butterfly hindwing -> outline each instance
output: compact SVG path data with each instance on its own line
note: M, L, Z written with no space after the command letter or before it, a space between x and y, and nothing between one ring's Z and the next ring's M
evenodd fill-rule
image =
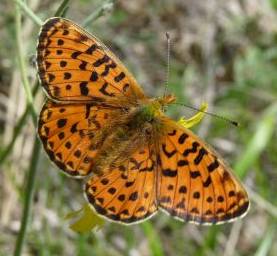
M159 206L171 215L185 221L189 221L200 224L213 224L230 221L244 214L247 210L249 206L248 195L240 183L231 172L229 168L224 164L220 157L216 156L214 152L197 137L191 132L172 121L167 121L167 134L160 139L159 146L159 154L160 176L158 198Z
M131 96L137 98L144 97L144 94L133 77L124 66L104 45L104 44L77 25L68 20L60 18L51 18L46 21L42 27L39 37L37 51L37 58L38 72L44 88L51 98L60 101L109 101L110 99L119 95Z
M85 188L85 193L88 200L97 213L111 220L128 224L132 224L151 216L157 211L156 194L156 155L154 152L152 147L145 147L144 149L138 150L127 159L118 167L112 167L107 170L103 170L104 174L102 175L93 175L87 182Z

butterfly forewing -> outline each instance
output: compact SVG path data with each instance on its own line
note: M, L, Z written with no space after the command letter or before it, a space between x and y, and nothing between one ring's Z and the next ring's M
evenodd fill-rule
M108 101L112 98L118 95L123 95L136 98L145 97L137 83L120 61L98 40L77 25L68 20L60 18L51 18L45 22L40 32L37 51L37 61L40 78L43 86L50 97L56 100L63 101L84 101L97 100L101 102Z

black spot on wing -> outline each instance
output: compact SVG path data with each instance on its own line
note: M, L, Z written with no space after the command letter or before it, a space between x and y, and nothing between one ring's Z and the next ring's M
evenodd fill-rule
M198 153L199 154L195 157L194 162L194 164L197 165L201 162L205 154L206 155L208 152L203 148L201 148Z
M72 76L73 75L69 72L65 72L64 75L64 80L69 80Z
M101 93L107 96L113 97L114 95L115 97L114 93L110 93L106 90L108 87L108 83L105 82L99 90Z
M169 168L165 169L163 169L162 172L163 175L167 177L176 177L177 175L177 170L173 170Z
M89 93L88 84L89 83L84 81L80 83L79 88L80 86L80 91L81 95L87 96Z
M114 81L116 82L120 82L123 78L124 80L125 75L126 76L124 72L121 72L120 74L114 77Z
M177 163L178 167L188 166L187 165L189 164L187 160L179 160Z
M67 119L59 119L57 122L57 127L60 128L64 127L66 125L67 121Z
M190 153L195 153L197 152L197 148L201 145L197 142L193 142L192 144L192 148L191 148L184 150L183 155L183 156L187 157Z
M181 134L178 140L179 145L180 144L183 144L185 141L189 136L185 133L184 133L182 134Z
M193 198L195 199L199 199L200 197L200 193L197 191L193 193Z
M90 77L90 81L94 82L98 80L98 76L97 72L93 71L92 72Z
M91 45L85 52L87 54L93 54L94 51L98 49L98 46L95 44Z
M180 186L179 191L179 193L181 193L185 194L187 191L187 190L186 186L182 185L184 186Z
M211 183L212 181L210 176L209 175L205 182L203 182L203 185L204 187L208 187Z
M105 55L104 56L93 63L94 68L95 67L98 67L105 63L109 62L110 58L109 56Z
M208 171L211 172L212 172L219 167L219 163L215 157L214 162L212 162L212 163L208 165Z
M125 196L126 195L122 194L118 196L118 200L122 202L123 201L125 200Z
M166 149L166 145L164 144L162 144L162 149L165 155L169 158L170 158L176 154L177 153L176 149L172 150L171 152Z
M201 176L199 171L190 171L190 174L191 178L195 179L196 178L200 176Z
M136 191L134 192L129 196L129 200L132 201L134 201L138 199L138 192Z
M105 65L105 69L104 70L101 74L102 77L103 75L103 77L108 75L110 70L111 69L112 69L116 67L116 64L113 62L110 64Z
M74 123L71 127L70 131L71 133L75 133L79 130L77 130L77 126L79 122Z
M81 61L81 64L79 66L80 70L86 70L86 68L87 62L83 61Z
M75 51L77 52L73 52L71 55L71 58L75 59L79 58L77 57L83 53L79 51Z

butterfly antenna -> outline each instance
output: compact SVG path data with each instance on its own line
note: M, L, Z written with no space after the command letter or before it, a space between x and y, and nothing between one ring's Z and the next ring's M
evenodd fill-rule
M164 98L167 94L168 90L169 77L170 71L170 36L168 32L166 32L167 46L167 63L166 78L165 83Z
M219 119L226 121L231 124L237 127L240 125L239 123L235 121L219 115L215 114L210 112L204 111L195 107L190 106L182 103L171 103L174 104L184 106L191 109L207 114L211 116L213 116Z

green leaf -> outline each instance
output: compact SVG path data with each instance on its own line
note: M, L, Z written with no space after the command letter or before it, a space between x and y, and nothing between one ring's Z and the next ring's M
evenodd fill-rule
M271 5L274 10L277 10L277 0L270 0Z
M276 231L275 233L276 228L276 224L274 223L268 230L262 241L255 254L255 256L264 256L269 255L269 253L273 245L274 239L273 241Z
M266 147L270 140L273 135L273 132L276 125L275 123L277 112L277 104L274 104L267 109L266 109L264 113L258 122L256 130L253 135L252 138L246 147L243 154L239 159L235 165L234 169L235 169L237 174L241 177L245 176L248 168L253 165L256 160L262 152Z
M69 227L74 231L80 233L85 233L93 230L94 229L98 229L102 228L105 223L105 221L101 218L90 208L89 204L86 204L79 210L68 213L65 217L66 220L78 218Z
M151 255L154 256L160 256L164 255L163 251L163 247L158 234L152 224L148 221L146 221L141 224L145 234L148 240L150 249L151 249Z

